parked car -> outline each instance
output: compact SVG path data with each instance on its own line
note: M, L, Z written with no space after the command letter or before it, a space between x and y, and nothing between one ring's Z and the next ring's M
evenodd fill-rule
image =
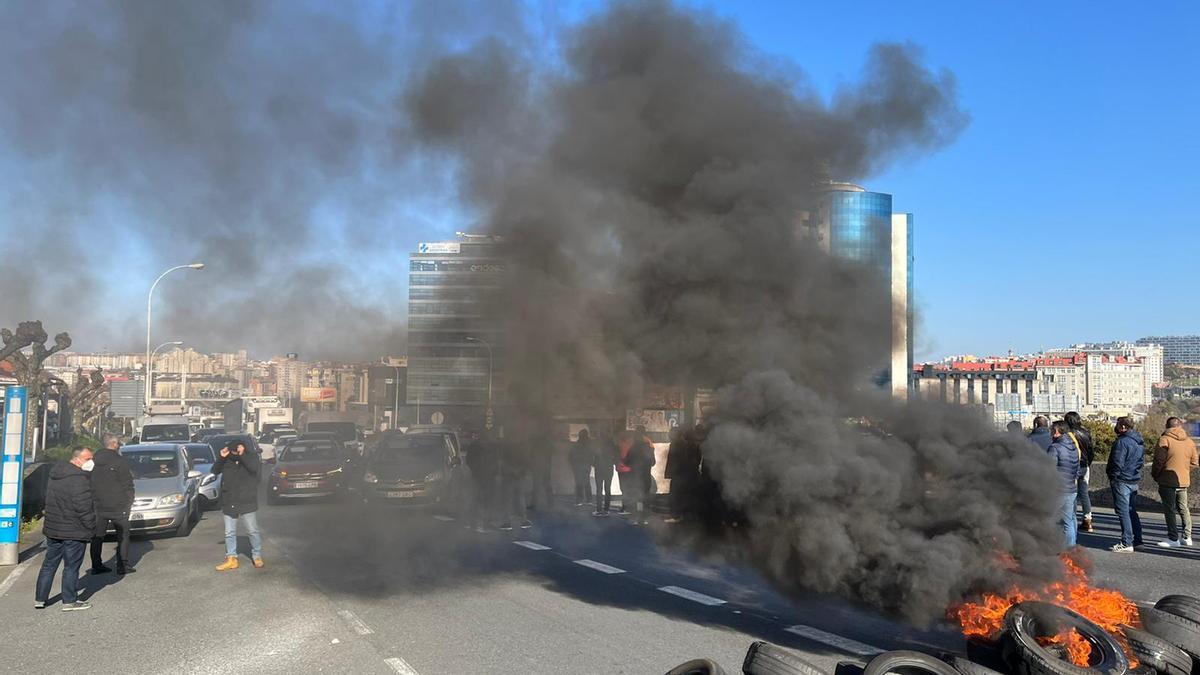
M212 508L218 503L220 495L221 475L215 475L211 473L216 454L211 446L206 443L189 443L184 446L190 460L192 468L202 473L198 487L198 491L201 511Z
M326 497L344 497L348 483L346 478L352 467L350 456L339 442L325 439L306 440L302 438L289 444L277 457L270 474L268 490L268 503L277 504L286 499L304 499Z
M134 481L135 497L130 517L131 531L139 533L172 532L177 536L186 536L200 516L198 489L202 473L192 467L187 450L183 444L133 444L121 448L120 453L128 462Z
M368 502L385 502L413 506L427 506L452 503L461 482L462 462L461 456L448 434L440 432L419 433L387 434L380 438L367 457L360 485L361 498Z

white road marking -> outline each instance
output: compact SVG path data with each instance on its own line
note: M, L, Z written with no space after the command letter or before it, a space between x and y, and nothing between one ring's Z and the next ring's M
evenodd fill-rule
M35 558L37 550L44 546L44 543L38 545L27 559L12 570L6 578L0 582L0 597L3 597L8 590L14 585L16 581L31 564Z
M392 670L401 675L419 675L415 669L403 659L399 657L386 658L384 662L392 668Z
M542 551L551 550L551 547L545 546L534 542L521 540L513 541L513 544L524 547L531 550Z
M455 520L455 518L447 515L437 514L432 517L437 520L444 522L451 522Z
M808 639L816 641L846 652L865 657L871 657L883 653L884 650L809 626L803 625L795 625L785 629L786 631Z
M336 612L352 629L357 634L361 636L375 633L368 625L355 615L352 611L343 609Z
M588 559L574 560L573 563L586 567L608 574L614 574L625 573L625 570L621 569Z
M724 600L693 591L688 589L676 586L666 586L658 588L658 590L695 602L709 606L721 605L727 603Z

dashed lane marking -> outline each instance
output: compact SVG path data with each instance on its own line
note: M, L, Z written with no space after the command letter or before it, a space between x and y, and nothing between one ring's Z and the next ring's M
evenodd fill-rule
M551 547L546 546L534 542L521 540L513 541L514 544L531 550L542 551L551 550Z
M401 675L419 675L415 669L403 659L399 657L391 657L384 660L385 663L395 672Z
M625 573L625 570L592 560L588 559L581 559L572 561L576 564L596 570L606 574L616 574Z
M368 625L355 615L352 611L343 609L336 612L351 628L355 633L361 636L375 633Z
M438 514L433 516L434 519L444 522L451 522L455 520L455 518L447 515Z
M795 625L785 629L786 631L813 641L817 641L845 652L864 657L871 657L883 653L884 650L847 638L806 625Z
M688 600L709 606L714 606L726 604L726 601L678 586L664 586L657 589L659 590Z

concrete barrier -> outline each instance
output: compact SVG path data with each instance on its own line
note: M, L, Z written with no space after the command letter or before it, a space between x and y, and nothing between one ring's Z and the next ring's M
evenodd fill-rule
M1093 505L1111 507L1113 503L1110 488L1110 483L1106 474L1106 462L1093 462L1089 479L1089 492ZM1150 463L1146 462L1143 472L1143 478L1139 486L1137 505L1139 509L1162 510L1162 505L1158 490L1158 485L1150 475ZM1191 475L1191 484L1188 495L1190 510L1196 514L1200 514L1200 469L1193 469Z

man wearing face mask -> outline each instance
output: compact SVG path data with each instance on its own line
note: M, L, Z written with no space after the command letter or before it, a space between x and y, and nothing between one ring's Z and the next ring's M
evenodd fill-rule
M113 525L117 540L116 572L121 575L137 571L128 563L130 530L129 518L135 494L131 470L125 458L118 452L119 442L116 436L106 435L104 439L105 448L95 453L93 460L95 466L91 473L91 486L96 505L96 531L90 547L92 574L101 574L113 571L102 562L102 545L109 523Z
M89 448L79 446L73 449L69 462L59 462L51 469L45 500L43 527L46 551L36 584L35 597L35 609L43 609L48 601L53 581L60 562L63 566L61 598L63 611L87 610L91 604L77 600L78 576L88 542L92 539L96 526L93 497L88 472L93 469L92 452Z

